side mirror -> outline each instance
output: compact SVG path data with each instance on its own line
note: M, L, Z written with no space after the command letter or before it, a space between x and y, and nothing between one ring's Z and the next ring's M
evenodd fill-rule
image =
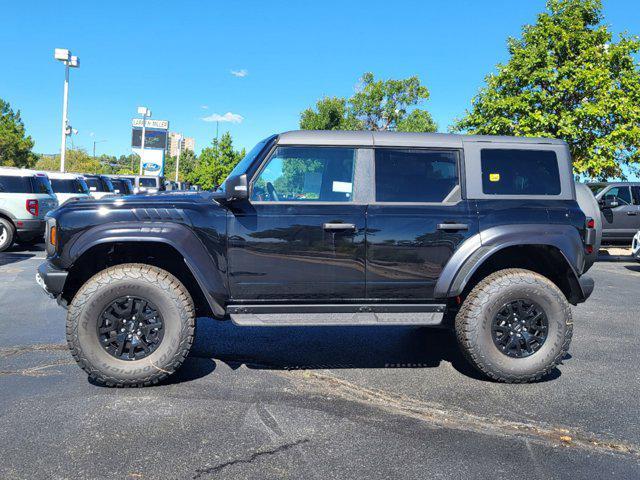
M248 197L248 193L247 174L242 174L230 177L225 181L225 187L226 201L229 202L242 200L246 200Z
M609 208L607 209L618 207L619 203L616 197L611 195L606 195L600 202L601 209L602 208Z

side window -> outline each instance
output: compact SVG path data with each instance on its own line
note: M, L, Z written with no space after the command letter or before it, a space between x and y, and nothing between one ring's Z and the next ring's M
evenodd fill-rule
M640 186L633 186L632 188L633 194L634 204L639 205L640 205Z
M605 197L613 197L618 200L618 202L624 205L631 205L632 203L631 199L631 195L629 187L612 187L605 193Z
M32 188L30 181L28 177L18 176L0 176L0 193L31 193L33 189Z
M276 202L291 201L318 201L345 202L352 201L353 195L353 180L355 153L355 149L349 148L317 147L278 147L253 183L251 200Z
M558 162L555 152L546 150L487 149L481 149L482 186L483 193L499 195L560 195L561 189Z
M457 153L455 151L439 150L393 149L376 149L375 156L375 185L377 202L442 202L458 183Z

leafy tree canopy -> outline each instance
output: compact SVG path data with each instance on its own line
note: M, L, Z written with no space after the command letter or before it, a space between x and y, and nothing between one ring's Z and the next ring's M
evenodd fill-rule
M104 171L98 158L91 157L84 149L77 148L67 149L65 159L65 168L67 172L86 173L110 173ZM41 156L38 160L34 168L38 170L53 171L59 171L60 165L60 155L52 156Z
M180 153L179 173L178 177L180 181L185 181L192 173L196 165L197 158L193 151L189 150L186 150ZM164 173L166 178L173 180L175 179L176 162L177 158L169 155L165 160L165 169Z
M37 158L32 152L34 143L31 137L26 135L25 128L20 115L20 111L14 112L11 108L9 103L0 98L0 166L31 167L35 163Z
M240 151L235 150L233 146L233 141L229 132L225 132L220 139L214 139L212 145L203 149L193 170L187 176L187 180L195 184L199 185L206 190L210 190L221 184L240 160L246 155L244 149Z
M547 0L547 11L538 15L536 24L524 26L521 38L508 40L509 62L497 65L497 72L486 77L486 85L473 100L471 109L453 126L453 130L480 134L557 137L568 142L574 161L574 170L579 174L594 178L624 177L623 165L637 171L640 160L640 70L633 57L640 49L640 42L637 36L622 35L616 43L608 27L603 24L601 0Z
M429 112L417 107L428 99L430 94L426 86L423 86L417 76L396 80L376 80L372 73L365 73L355 94L349 99L337 97L325 97L317 102L315 108L308 108L300 114L300 129L335 130L371 130L382 131L387 130L421 132L433 132L438 129Z

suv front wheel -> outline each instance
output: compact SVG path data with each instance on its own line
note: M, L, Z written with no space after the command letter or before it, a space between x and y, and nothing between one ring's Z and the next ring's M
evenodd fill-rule
M194 334L195 314L192 298L182 283L174 276L168 272L153 266L141 264L121 264L101 271L86 282L77 293L70 304L67 317L67 342L76 361L97 382L110 386L145 386L154 384L171 374L182 364L190 349Z
M14 235L14 228L12 223L8 220L4 218L0 217L0 252L4 251L11 247L13 243Z
M505 269L489 275L475 286L464 301L455 321L456 335L463 352L472 365L484 374L495 380L512 383L530 382L542 378L557 366L568 351L573 327L570 306L561 290L547 278L532 271L521 269Z

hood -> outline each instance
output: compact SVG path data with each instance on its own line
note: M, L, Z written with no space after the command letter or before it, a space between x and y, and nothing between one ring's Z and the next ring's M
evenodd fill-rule
M102 207L111 208L128 208L163 207L167 208L186 204L203 203L209 203L213 202L212 195L210 192L161 192L153 194L114 195L108 195L99 199L91 197L72 199L64 204L65 208L74 209L93 209Z

